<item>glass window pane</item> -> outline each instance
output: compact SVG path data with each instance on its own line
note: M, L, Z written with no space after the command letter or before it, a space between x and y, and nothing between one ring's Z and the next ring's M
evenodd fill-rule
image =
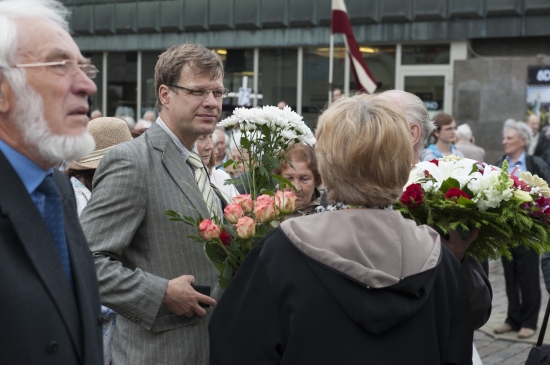
M444 64L448 65L450 62L450 44L420 44L418 45L402 45L402 57L401 61L402 65L410 65L433 64Z
M110 52L108 56L107 101L107 116L115 116L119 117L124 116L130 117L136 120L137 89L137 52Z
M142 52L141 93L141 110L138 117L143 119L144 114L148 111L153 111L158 116L155 105L156 105L156 98L154 80L154 71L159 55L163 52L159 51L153 52Z
M296 110L297 92L297 49L286 49L276 48L274 49L261 49L259 61L259 93L263 95L263 99L259 100L258 105L277 105L280 101L284 101L288 105L294 110Z
M90 115L93 110L99 109L98 110L102 111L102 100L103 88L102 84L103 74L103 53L99 52L95 52L93 53L84 53L83 56L90 59L92 64L95 65L99 72L93 80L97 88L97 92L89 97L90 109Z
M316 125L319 114L325 108L328 101L328 91L329 87L328 83L329 71L329 47L304 48L303 65L303 82L302 105L302 113L304 122L312 128ZM334 46L334 54L333 91L336 87L344 91L344 65L345 47L341 46Z
M379 46L360 46L360 50L364 60L375 79L378 85L377 93L395 88L395 75L396 47L393 45L386 46L383 45ZM353 94L356 90L355 81L352 73L350 76L350 93Z
M253 70L253 59L254 49L230 49L226 50L218 49L216 51L221 57L223 61L225 73L224 76L224 87L237 94L238 94L239 88L243 86L244 78L246 75L247 79L247 88L253 88L253 79L254 75ZM221 120L231 115L233 111L238 105L238 97L228 97L223 99ZM252 105L252 98L249 103Z
M405 76L405 91L415 94L423 101L430 114L443 111L444 89L444 76Z

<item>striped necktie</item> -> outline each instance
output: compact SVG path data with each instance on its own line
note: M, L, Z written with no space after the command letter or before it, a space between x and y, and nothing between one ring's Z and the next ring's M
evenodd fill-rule
M190 152L187 162L193 167L196 181L199 188L201 192L205 203L212 217L217 216L218 208L215 199L213 195L214 193L210 185L210 181L207 173L203 163L201 159L198 155L193 152Z

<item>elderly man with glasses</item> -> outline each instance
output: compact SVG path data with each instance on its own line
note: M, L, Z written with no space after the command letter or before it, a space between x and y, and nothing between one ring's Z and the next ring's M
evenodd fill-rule
M68 32L67 11L60 3L49 0L0 0L0 288L3 298L0 302L0 364L102 364L102 354L100 306L97 280L91 254L78 220L74 195L69 182L54 166L64 160L74 160L89 154L95 147L94 139L87 131L88 97L97 91L92 79L98 70L84 58Z
M93 254L99 279L103 304L119 313L112 348L113 364L209 364L208 322L221 291L217 284L217 272L208 262L201 246L187 237L196 233L193 228L180 222L170 222L164 212L170 208L196 218L222 215L222 201L211 185L207 171L194 147L195 141L199 136L212 133L221 113L222 101L228 93L223 84L223 62L217 54L199 45L186 44L172 47L159 56L155 71L158 119L142 136L112 149L103 158L95 174L93 195L80 217Z

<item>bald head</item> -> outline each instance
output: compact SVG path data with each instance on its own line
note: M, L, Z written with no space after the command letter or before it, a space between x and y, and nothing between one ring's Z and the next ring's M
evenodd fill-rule
M535 114L530 114L526 122L531 128L533 132L533 136L534 135L537 133L538 133L540 126L540 118Z

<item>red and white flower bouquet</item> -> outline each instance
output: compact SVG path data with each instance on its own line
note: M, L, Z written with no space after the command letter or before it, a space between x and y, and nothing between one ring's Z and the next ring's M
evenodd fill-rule
M487 258L496 259L502 256L511 257L509 248L523 245L540 253L550 250L550 189L546 181L528 172L520 172L516 177L514 173L509 175L506 159L502 169L473 160L454 156L448 156L440 159L418 163L411 172L409 180L399 201L393 206L406 218L410 218L418 224L429 224L445 236L451 230L457 230L464 237L468 237L472 228L481 228L478 237L470 246L466 254L484 262Z

